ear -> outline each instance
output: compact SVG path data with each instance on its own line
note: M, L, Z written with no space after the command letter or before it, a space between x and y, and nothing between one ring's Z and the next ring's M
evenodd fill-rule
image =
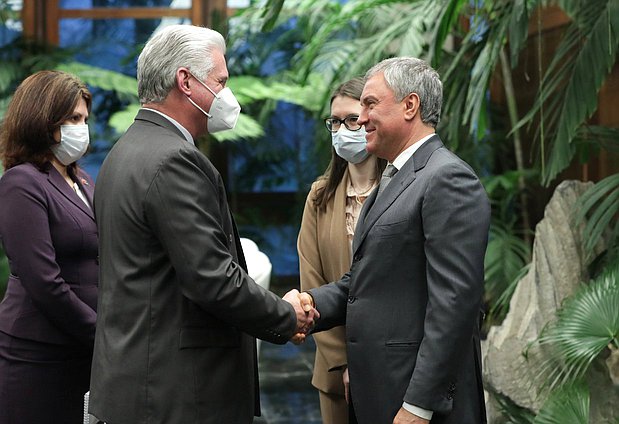
M411 120L418 114L420 106L420 99L417 93L413 93L408 94L402 101L403 106L404 104L404 118L407 120Z
M189 82L191 75L187 68L182 67L177 69L176 74L176 86L179 91L187 96L191 96L191 90L189 86Z

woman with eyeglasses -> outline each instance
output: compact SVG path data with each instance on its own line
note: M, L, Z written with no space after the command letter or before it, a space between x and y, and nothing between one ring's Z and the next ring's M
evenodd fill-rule
M365 129L356 122L361 111L360 98L365 82L363 78L355 78L340 85L331 96L331 115L324 121L332 137L332 158L324 174L314 182L307 198L298 239L298 249L300 264L300 282L302 290L308 290L337 280L349 270L351 264L352 242L356 225L363 203L380 181L380 177L386 165L386 161L369 154L366 150ZM323 424L348 424L348 377L345 340L345 328L341 326L314 335L317 347L312 385L318 389Z

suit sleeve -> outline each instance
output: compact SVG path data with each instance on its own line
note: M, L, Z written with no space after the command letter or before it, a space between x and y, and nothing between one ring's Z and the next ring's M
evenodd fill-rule
M490 206L485 192L480 182L470 169L459 163L451 163L442 167L432 176L425 193L422 208L422 216L425 246L428 301L425 315L424 336L420 346L413 374L404 399L408 403L426 409L437 411L445 410L447 393L455 387L458 370L471 349L471 342L477 323L484 282L483 268L490 216Z
M2 199L0 210L0 218L2 222L2 241L10 262L11 270L17 277L39 311L61 330L73 336L85 345L92 347L95 333L96 312L75 294L61 276L61 270L55 259L56 255L50 231L48 216L47 197L39 182L34 180L30 175L9 172L4 175L0 192Z
M321 261L317 222L317 209L312 202L318 183L314 183L306 201L297 244L299 257L300 273L300 287L302 291L306 291L317 288L329 283L325 277ZM321 348L326 354L323 356L329 369L341 367L347 364L345 340L340 335L333 332L315 333L314 337Z
M198 151L181 149L166 159L149 188L146 201L147 217L168 253L178 278L182 294L209 313L247 333L270 342L284 344L291 338L296 328L296 316L293 307L269 291L264 289L254 282L234 259L231 253L232 236L224 230L223 223L229 212L217 175L210 168L205 158Z

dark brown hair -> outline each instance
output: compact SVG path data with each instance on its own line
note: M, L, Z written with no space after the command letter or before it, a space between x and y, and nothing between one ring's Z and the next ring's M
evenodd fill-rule
M85 84L73 75L59 71L40 71L26 78L17 88L8 106L0 131L0 156L5 170L22 163L29 162L40 168L51 159L53 154L49 148L56 143L53 137L54 132L60 127L62 123L71 117L80 99L84 99L90 112L92 96Z
M326 181L323 185L316 190L315 196L312 200L315 207L322 211L326 210L327 204L334 195L338 185L342 179L348 164L346 160L337 155L333 146L331 152L331 160L324 174L318 178L318 181ZM359 100L361 96L365 83L365 79L361 77L357 77L345 82L336 88L332 94L329 104L332 104L334 99L339 96L348 97ZM388 162L384 159L378 158L376 164L375 175L381 175Z

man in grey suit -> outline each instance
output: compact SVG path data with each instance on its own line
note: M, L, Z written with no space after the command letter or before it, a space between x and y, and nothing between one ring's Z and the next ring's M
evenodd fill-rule
M297 331L306 331L314 312L301 310L296 290L289 292L283 300L258 285L248 276L238 234L228 206L221 175L193 143L201 135L234 127L241 109L230 89L225 87L228 77L223 36L209 29L192 26L175 25L162 30L149 40L138 59L138 92L142 106L132 125L107 156L98 177L95 193L95 209L100 237L100 276L98 314L90 391L90 413L109 424L165 423L248 424L260 413L255 337L283 345Z
M352 422L363 424L420 423L447 424L480 424L486 422L481 373L479 337L480 306L484 281L483 268L490 218L490 207L486 193L472 169L444 146L435 130L440 117L442 98L442 84L437 73L423 61L415 58L394 58L383 61L368 71L361 99L362 112L357 123L366 126L367 151L390 161L378 187L367 199L358 221L353 242L353 262L349 272L338 281L299 295L303 304L313 304L321 314L314 331L321 331L345 323L351 400Z

